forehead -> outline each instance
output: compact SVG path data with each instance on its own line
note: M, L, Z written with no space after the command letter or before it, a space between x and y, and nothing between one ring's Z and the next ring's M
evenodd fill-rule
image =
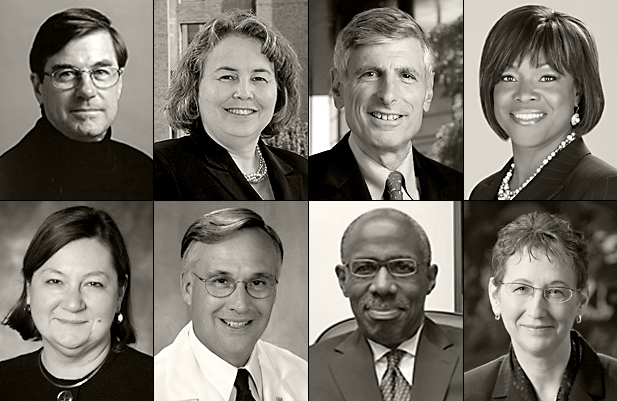
M194 243L193 251L194 269L198 272L206 274L217 272L225 272L240 278L257 274L269 274L276 277L281 264L279 252L272 239L266 233L259 229L243 229L222 241L214 244L209 244L198 242Z
M252 69L265 69L271 72L273 71L273 65L262 52L262 42L258 39L250 37L234 35L228 35L219 41L208 53L204 61L204 66L205 70L212 71L222 67L230 67L238 70L241 67Z
M421 238L411 223L402 218L398 218L394 216L374 216L364 220L357 222L348 235L346 246L348 252L352 257L365 256L367 257L372 255L376 257L380 255L384 257L395 256L408 256L421 257Z
M373 65L387 67L404 67L413 68L421 71L423 66L423 51L419 40L415 38L408 38L404 39L396 39L390 40L384 43L374 44L362 45L351 50L348 65L348 70L353 71L366 65Z
M99 30L71 40L58 52L48 59L45 67L49 67L60 64L68 64L79 67L89 67L97 63L103 62L117 65L117 60L112 38L108 32L103 30Z
M573 267L562 264L554 255L548 255L543 251L534 249L530 254L525 248L522 252L518 252L508 258L505 264L504 282L510 282L518 280L528 281L533 285L538 286L547 285L554 282L560 281L566 284L572 288L576 287L577 278Z
M52 270L60 272L68 276L79 276L99 272L104 273L111 277L115 270L110 249L99 240L95 238L84 238L70 242L64 246L45 262L37 272L42 273L47 272Z

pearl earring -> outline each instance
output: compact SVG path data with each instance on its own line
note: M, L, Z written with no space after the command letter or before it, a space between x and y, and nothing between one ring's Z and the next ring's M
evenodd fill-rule
M500 314L495 314L495 320L500 320Z
M575 126L580 123L580 117L578 113L579 108L580 107L576 106L576 110L574 114L571 119L571 125L574 126Z
M580 324L582 321L582 316L580 315L578 315L576 319L576 322Z
M123 316L120 312L117 317L117 322L120 323L123 321Z

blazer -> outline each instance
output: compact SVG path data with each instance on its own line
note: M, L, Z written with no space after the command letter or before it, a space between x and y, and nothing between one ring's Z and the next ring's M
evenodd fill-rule
M227 151L203 131L198 133L176 139L162 141L154 144L154 200L261 200L260 196L247 181ZM258 144L265 160L272 189L276 200L308 200L308 163L306 159L292 152L268 146L261 139Z
M374 366L372 353L366 338L356 330L309 347L309 390L312 400L327 401L377 401L382 399ZM461 401L463 393L463 330L438 325L426 317L424 327L420 337L415 364L411 400L416 401Z
M209 401L229 401L222 398L208 378L203 375L189 345L188 334L191 322L180 331L174 342L157 354L154 359L154 401L186 401L190 400ZM308 366L307 362L288 351L265 342L259 340L256 344L262 376L263 393L262 401L308 401Z
M527 186L516 196L515 200L617 200L617 169L591 154L582 138L579 138L557 154ZM473 190L470 196L470 200L496 200L500 184L512 164L511 158L506 165L498 172L482 180Z
M583 340L581 341L583 349L582 363L579 367L568 400L585 401L614 400L617 393L617 359L602 354L598 354ZM512 381L509 367L510 361L507 354L495 360L468 372L464 373L464 401L487 401L497 399L511 401L523 401L516 389L511 387Z
M332 149L309 157L309 163L311 174L309 180L309 200L372 200L369 191L360 169L354 157L348 142L350 131ZM463 174L438 162L426 157L413 148L414 167L420 190L420 200L463 200Z

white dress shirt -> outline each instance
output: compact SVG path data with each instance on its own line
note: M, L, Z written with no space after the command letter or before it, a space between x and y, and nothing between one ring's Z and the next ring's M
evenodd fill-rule
M401 372L410 385L413 386L413 377L419 337L423 328L423 323L412 338L401 343L397 348L406 351L406 353L399 363L399 368ZM379 385L381 385L382 380L387 370L387 359L386 354L392 350L367 338L370 347L373 355L375 369Z
M388 169L376 161L364 152L358 145L355 139L353 131L349 137L349 145L366 183L372 199L375 200L384 200L385 183L391 171L397 171L401 173L405 180L403 187L403 200L420 200L420 197L415 174L413 158L413 152L411 146L407 155L400 165L393 170Z

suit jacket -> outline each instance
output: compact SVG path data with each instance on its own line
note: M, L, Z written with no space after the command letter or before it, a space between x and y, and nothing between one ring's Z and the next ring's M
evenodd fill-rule
M154 200L262 200L258 194L247 181L227 151L203 131L180 138L154 143ZM276 200L308 200L308 163L306 159L292 152L268 146L260 140L258 145L266 162L271 185Z
M188 334L191 322L181 330L173 343L159 352L154 359L154 401L186 401L190 400L209 401L229 401L223 399L209 380L202 373L189 345ZM256 344L262 376L263 394L262 401L308 401L308 366L307 362L288 351L260 340Z
M557 154L527 186L516 196L515 200L617 200L617 169L591 154L581 137ZM474 189L470 196L470 200L496 200L499 187L511 164L511 160L498 172L481 181Z
M309 391L312 399L322 401L377 401L382 399L374 366L372 353L365 337L357 330L314 345L309 348L310 371L309 382ZM419 340L417 355L415 361L412 395L412 401L461 401L463 392L463 330L438 325L426 317L424 327Z
M582 339L583 351L582 363L579 367L568 399L578 401L614 400L617 394L617 359L602 354L598 354ZM510 362L508 354L464 374L464 400L469 401L486 401L497 399L511 401L523 401L514 387L513 389L509 366Z
M370 194L359 167L348 143L350 131L332 149L309 157L310 174L309 183L309 200L372 200ZM426 157L413 148L414 167L420 190L420 200L463 200L463 174L440 163Z

